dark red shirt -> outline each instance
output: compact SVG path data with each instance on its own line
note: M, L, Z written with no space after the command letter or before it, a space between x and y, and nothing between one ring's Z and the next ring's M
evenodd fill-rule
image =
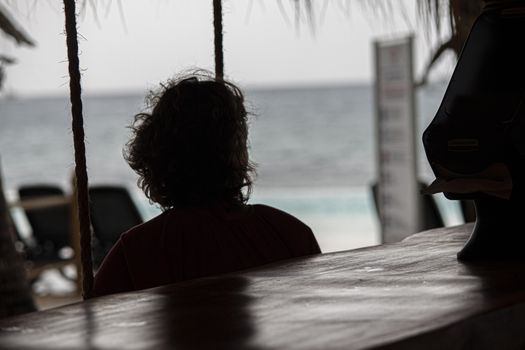
M241 210L229 211L221 206L206 208L171 209L143 224L135 227L123 234L106 257L95 277L94 294L101 295L143 289L190 279L240 270L288 258L320 253L320 248L310 228L295 217L275 208L263 205L248 205Z

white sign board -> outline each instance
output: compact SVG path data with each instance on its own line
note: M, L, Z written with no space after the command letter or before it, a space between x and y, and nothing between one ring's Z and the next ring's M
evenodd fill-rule
M413 81L412 37L390 41L380 41L375 43L376 72L376 92L375 96L376 112L377 167L378 171L377 203L381 221L382 240L386 243L399 241L409 235L418 231L420 227L420 221L419 187L417 179L417 162L415 142L415 101Z

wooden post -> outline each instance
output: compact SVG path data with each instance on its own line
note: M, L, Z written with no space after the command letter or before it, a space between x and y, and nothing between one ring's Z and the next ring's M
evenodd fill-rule
M224 68L223 45L223 35L222 12L222 0L213 0L213 10L214 38L215 64L215 69L216 79L222 80L224 76Z
M78 216L81 244L80 255L82 271L82 291L84 300L90 298L91 291L93 287L94 276L93 275L93 266L91 252L91 228L89 207L88 181L84 137L84 127L83 108L81 94L81 77L79 65L76 16L76 7L75 0L64 0L65 25L68 59L69 62L68 67L70 79L70 94L73 138L74 140L75 157L76 197L78 208Z
M80 225L78 213L77 190L76 177L73 171L71 178L71 184L72 192L70 198L70 216L71 218L70 223L71 227L70 236L71 245L74 252L74 263L76 271L76 288L78 295L82 294L82 273L81 258L80 235Z

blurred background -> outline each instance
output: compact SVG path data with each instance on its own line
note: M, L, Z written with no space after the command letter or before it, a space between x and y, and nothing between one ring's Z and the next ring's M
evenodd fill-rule
M376 179L373 82L373 40L414 34L415 76L420 85L416 94L417 109L418 171L422 180L428 183L433 179L420 143L421 134L439 106L456 58L453 46L443 47L458 32L447 1L388 0L348 1L223 0L225 76L245 90L251 116L250 143L251 158L258 164L258 176L251 202L269 204L290 212L312 228L324 252L351 249L380 243L379 226L370 186ZM161 82L183 70L199 67L213 71L212 1L154 0L87 0L79 2L80 65L83 70L82 77L89 181L91 185L105 184L123 186L129 190L144 219L149 219L160 212L136 187L136 176L123 160L122 151L129 137L129 127L135 114L145 110L144 96ZM10 35L0 35L0 52L2 56L3 84L0 94L0 154L6 195L9 201L16 201L19 187L34 184L54 184L70 194L73 157L63 12L61 1L0 1L0 8L29 42L17 41ZM438 196L437 201L446 225L462 223L458 205ZM22 237L29 237L32 231L21 208L12 208L13 216ZM61 282L50 277L37 287L46 291Z

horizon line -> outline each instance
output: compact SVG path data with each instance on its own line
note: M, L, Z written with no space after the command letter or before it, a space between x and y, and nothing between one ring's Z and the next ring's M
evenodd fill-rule
M332 81L298 82L285 83L287 82L261 83L236 84L241 86L242 89L248 92L261 92L274 90L278 91L283 90L297 90L320 89L355 87L370 86L375 82L368 80L334 80ZM24 92L19 92L14 89L7 89L0 91L0 100L21 99L59 98L68 97L69 91L65 89L48 90L41 93L36 91ZM137 95L146 95L152 88L137 88L109 89L84 89L83 96L88 98L99 97L111 97ZM446 83L446 79L436 79L428 82L429 85Z

